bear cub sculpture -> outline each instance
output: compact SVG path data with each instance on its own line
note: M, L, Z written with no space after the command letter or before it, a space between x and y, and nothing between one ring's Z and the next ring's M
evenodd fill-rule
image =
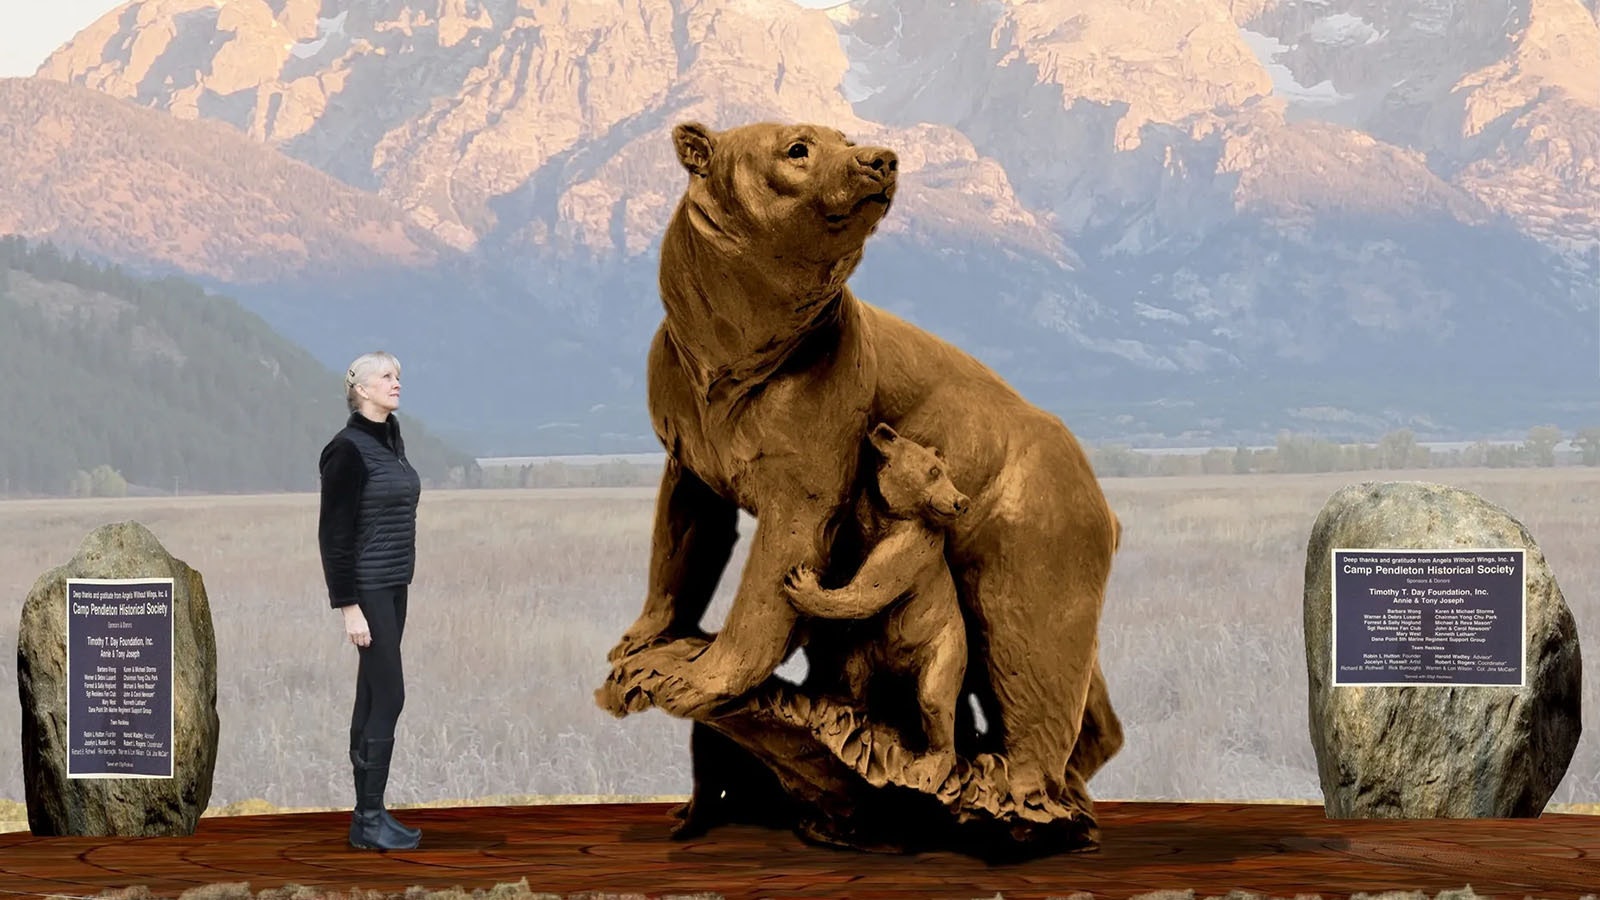
M852 700L864 703L874 673L889 672L913 679L927 748L906 769L912 786L932 793L947 779L955 764L955 712L965 673L967 650L966 632L954 582L945 558L945 529L969 506L969 499L954 484L939 451L901 436L887 423L880 423L867 435L877 458L876 476L861 499L859 515L869 553L850 583L831 589L821 587L817 571L801 563L792 568L784 580L784 592L801 614L825 619L868 619L890 610L845 659L844 683Z

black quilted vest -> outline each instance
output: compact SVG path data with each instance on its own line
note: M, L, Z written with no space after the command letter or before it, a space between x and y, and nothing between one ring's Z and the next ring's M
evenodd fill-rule
M357 588L363 591L410 584L414 573L415 558L416 512L421 486L420 477L404 457L404 446L394 428L389 432L395 445L393 449L365 430L349 425L341 433L360 450L368 477L363 488L357 515L355 569Z

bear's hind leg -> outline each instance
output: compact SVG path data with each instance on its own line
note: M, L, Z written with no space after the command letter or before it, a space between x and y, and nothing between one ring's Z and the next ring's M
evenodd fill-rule
M700 624L737 542L737 507L717 494L691 471L669 456L663 470L655 508L646 597L641 613L607 655L613 664L658 641L681 637L707 637Z
M956 761L956 739L957 713L965 673L967 649L965 631L955 599L953 585L948 585L948 603L938 604L949 611L943 625L927 645L903 650L916 660L917 695L926 745L926 756L913 764L914 782L920 789L932 791L946 780Z
M1056 802L1075 806L1065 773L1081 732L1096 663L1098 625L1109 560L1067 548L1082 548L1083 535L1062 529L1056 534L1015 531L1005 535L1015 542L1001 564L980 565L963 574L970 598L983 612L988 680L998 707L1012 790L1019 799L1037 790ZM1081 761L1093 763L1095 754L1084 753ZM1109 539L1099 544L1109 550Z
M1124 738L1120 721L1111 704L1107 687L1097 655L1078 735L1068 763L1068 769L1086 782L1112 757L1123 747Z

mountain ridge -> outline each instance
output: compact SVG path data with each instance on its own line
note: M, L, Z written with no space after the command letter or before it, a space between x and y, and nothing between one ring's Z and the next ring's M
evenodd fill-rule
M7 493L65 494L77 473L107 466L136 490L220 492L317 489L317 454L350 415L342 398L342 378L227 297L206 293L198 284L179 278L146 279L64 254L50 244L0 236L0 411L6 421L28 424L0 432L0 477ZM402 410L408 455L430 484L444 484L458 466L457 480L469 480L473 459L441 442L421 420Z
M1157 8L1140 0L855 1L822 11L777 0L563 0L526 8L510 0L236 0L219 12L206 0L146 0L98 22L41 65L40 77L76 82L175 115L217 119L382 201L445 249L428 267L392 266L383 292L355 286L324 322L305 299L330 289L265 285L243 297L324 358L335 355L325 325L355 321L355 309L385 296L403 319L381 335L416 342L433 386L417 397L484 452L634 450L652 444L643 410L642 357L658 318L652 254L684 181L666 136L673 122L696 118L715 128L764 118L821 120L901 153L903 189L852 283L860 295L961 343L1036 400L1089 434L1223 440L1296 424L1295 409L1346 405L1350 421L1434 419L1438 430L1526 429L1516 418L1586 403L1579 386L1596 356L1594 277L1600 274L1600 204L1587 205L1600 169L1582 77L1600 69L1561 29L1593 28L1595 16L1576 0L1497 0L1494 9L1410 0L1380 15L1364 0L1187 0ZM1496 410L1460 410L1449 395L1494 381L1476 362L1500 355L1532 361ZM482 358L506 361L528 421L507 422L494 401L468 399ZM1300 387L1241 405L1229 397L1267 379ZM1453 98L1429 125L1404 112L1432 97ZM1456 61L1440 47L1470 37L1473 58ZM1360 371L1343 397L1318 386ZM1409 407L1387 411L1387 397L1410 393Z

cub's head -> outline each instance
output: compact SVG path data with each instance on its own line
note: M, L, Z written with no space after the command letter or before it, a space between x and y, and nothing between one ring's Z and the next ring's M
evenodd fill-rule
M687 196L696 227L740 243L768 258L814 263L832 263L858 252L888 210L896 190L898 161L895 153L883 147L857 146L834 128L809 124L756 123L716 132L696 122L682 122L672 130L678 161L691 176Z
M887 423L880 423L869 433L869 440L879 456L877 471L878 490L888 511L895 516L907 518L920 517L937 526L947 525L966 510L969 504L968 498L951 481L946 463L936 449L924 446L899 435Z

